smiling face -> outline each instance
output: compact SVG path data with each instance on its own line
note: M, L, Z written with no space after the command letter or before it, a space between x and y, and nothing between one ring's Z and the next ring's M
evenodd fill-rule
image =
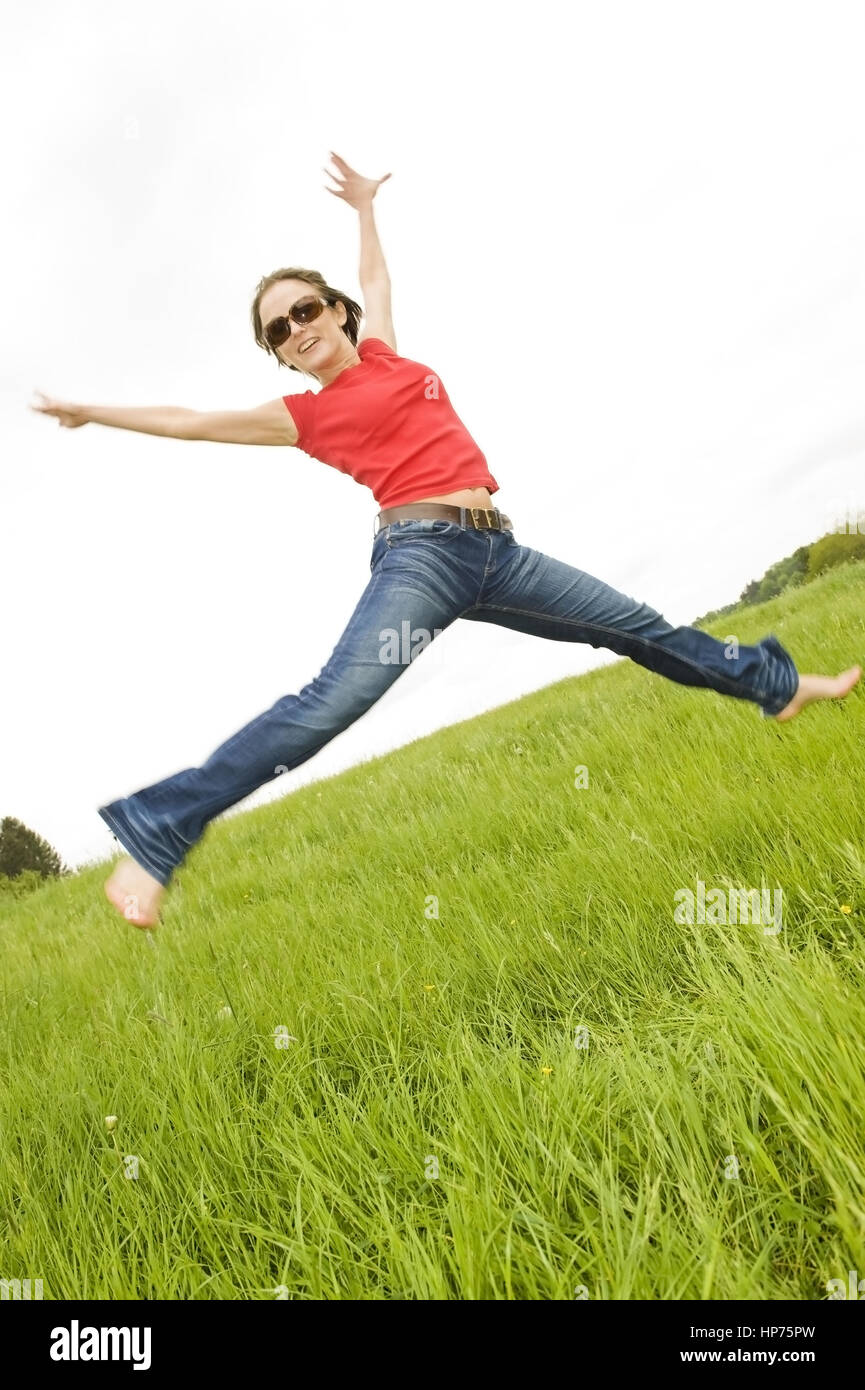
M347 365L360 359L342 327L348 318L345 305L338 301L335 306L325 305L318 317L302 326L290 320L290 336L275 351L280 361L313 376L324 384ZM263 330L274 319L286 315L297 301L320 294L314 285L295 279L282 279L267 288L258 306Z

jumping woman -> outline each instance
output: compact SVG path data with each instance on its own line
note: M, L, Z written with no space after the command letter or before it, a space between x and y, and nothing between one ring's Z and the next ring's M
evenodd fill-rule
M131 857L120 860L104 886L109 899L132 924L149 929L160 921L160 904L171 876L212 819L285 771L303 764L369 710L405 669L383 652L383 630L426 634L427 641L459 618L503 626L545 638L607 648L677 683L756 703L764 716L786 722L812 701L845 696L862 675L858 665L833 678L801 674L773 634L729 657L724 643L690 626L673 627L658 612L570 565L518 543L510 519L491 503L499 488L480 449L456 414L440 377L428 367L399 355L391 315L391 285L373 217L373 198L384 179L365 179L333 153L335 188L326 188L360 214L360 279L363 307L308 268L279 269L259 281L250 312L255 342L281 364L315 379L318 389L289 394L250 410L204 413L178 408L90 407L44 399L32 407L72 429L88 422L181 439L260 445L293 445L369 487L379 507L368 583L338 643L320 673L297 694L287 694L225 742L199 767L189 768L97 810Z

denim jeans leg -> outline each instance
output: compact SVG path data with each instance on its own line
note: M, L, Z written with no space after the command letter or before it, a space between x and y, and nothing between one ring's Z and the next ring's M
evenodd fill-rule
M692 626L672 626L659 612L576 568L518 543L510 531L497 535L492 561L476 606L461 616L473 620L490 622L555 640L581 642L613 651L680 684L711 689L719 693L757 703L766 717L779 713L792 698L798 686L798 673L792 658L773 634L755 645L727 644Z
M422 565L406 564L407 551L390 552L383 534L375 540L371 578L325 667L299 693L286 695L218 747L200 767L188 768L98 809L98 813L133 857L164 886L213 818L287 770L298 767L364 714L377 701L424 648L418 642L398 652L382 633L427 631L427 644L453 621L467 601L464 591L448 577L444 554L427 545Z

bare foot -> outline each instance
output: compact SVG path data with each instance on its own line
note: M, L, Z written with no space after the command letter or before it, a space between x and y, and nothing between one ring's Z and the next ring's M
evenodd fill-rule
M145 929L154 927L160 923L159 907L166 888L131 857L119 861L112 874L105 884L106 896L132 925Z
M853 666L834 678L810 674L800 674L799 687L793 699L774 718L781 723L793 718L810 703L827 698L844 698L860 679L862 669L858 666Z

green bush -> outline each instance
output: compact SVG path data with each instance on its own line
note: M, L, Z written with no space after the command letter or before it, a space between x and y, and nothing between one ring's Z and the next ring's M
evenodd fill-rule
M748 606L765 602L790 589L807 582L834 566L853 560L865 559L865 535L830 532L810 545L801 546L790 555L772 565L759 580L752 580L745 587L736 603L713 610L694 621L694 625L713 622L742 605Z
M16 898L20 898L40 887L44 881L44 876L34 869L27 869L13 877L0 873L0 896L6 896Z
M831 568L849 561L865 559L865 535L838 533L829 533L817 541L810 547L807 570L809 580Z

